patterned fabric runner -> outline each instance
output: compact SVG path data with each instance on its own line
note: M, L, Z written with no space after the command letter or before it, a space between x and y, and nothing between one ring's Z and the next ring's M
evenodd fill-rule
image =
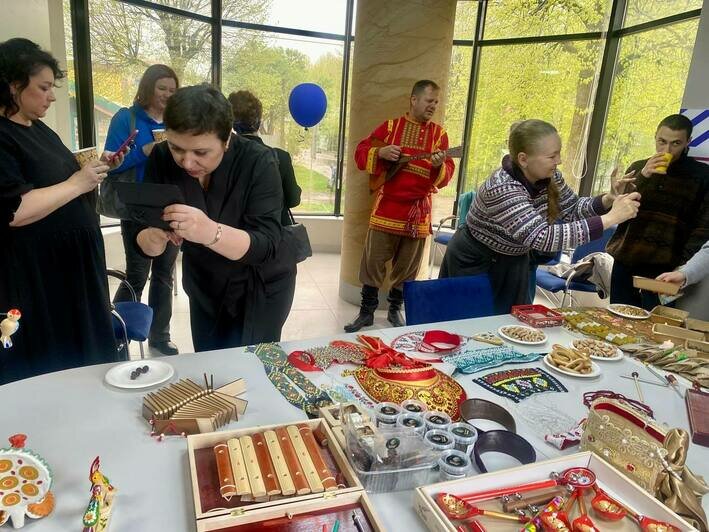
M495 394L510 399L516 403L537 393L550 392L568 392L563 384L550 374L539 368L522 368L493 372L472 381L476 383Z
M596 308L564 308L558 310L564 317L568 327L581 333L607 341L619 346L646 341L654 339L652 332L652 324L647 320L632 320L616 316L604 309Z
M279 344L275 343L267 343L247 347L245 351L254 353L262 362L268 378L288 402L304 411L311 418L317 417L319 408L330 405L332 401L326 392L319 388L296 369L292 367L288 361L287 356Z
M523 354L507 346L465 350L449 355L443 357L443 361L455 365L458 371L465 374L469 374L484 370L493 368L512 363L527 363L537 361L545 355L544 353L535 353Z

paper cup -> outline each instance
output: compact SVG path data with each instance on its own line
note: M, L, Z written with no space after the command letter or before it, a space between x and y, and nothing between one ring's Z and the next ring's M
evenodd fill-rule
M664 161L665 159L665 164L656 167L656 168L655 172L664 174L667 172L667 168L672 159L672 154L668 153L664 153L663 155Z
M155 142L162 142L166 140L167 140L166 134L166 130L164 129L156 129L152 130L153 137Z
M73 152L75 158L78 163L82 168L89 163L93 161L97 161L99 159L96 147L89 147Z

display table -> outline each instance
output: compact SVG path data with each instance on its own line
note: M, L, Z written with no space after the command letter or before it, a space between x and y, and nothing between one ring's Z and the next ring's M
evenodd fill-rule
M111 525L112 531L192 531L195 527L185 438L169 437L160 442L149 436L150 427L141 414L143 391L126 391L112 388L103 382L109 364L54 373L0 386L0 404L4 405L0 423L0 446L4 447L10 434L22 433L28 434L27 446L46 458L54 474L55 512L47 518L25 525L29 532L80 530L82 516L89 499L89 468L93 459L100 454L102 471L118 490ZM269 382L258 358L242 349L232 349L205 353L180 355L162 359L175 366L175 379L189 378L201 383L203 373L214 374L215 388L239 377L246 379L247 391L241 396L249 401L245 416L225 428L238 428L303 420L306 414L288 403ZM556 375L569 392L544 395L559 400L559 409L574 418L581 419L587 414L581 398L585 391L612 390L637 400L634 382L619 377L637 371L648 381L653 376L636 361L626 358L618 362L598 362L603 372L597 379L580 379ZM425 529L412 508L412 491L372 495L377 512L388 530L412 532ZM501 325L519 323L509 315L429 325L367 331L368 335L380 337L388 343L404 332L436 328L466 335L495 330ZM654 410L656 420L688 430L685 404L671 388L643 385L646 403ZM537 461L555 457L562 453L543 441L522 420L518 420L518 433L528 439L537 450ZM471 381L478 375L462 375L457 377L469 396L485 398L508 408L514 403L489 392ZM687 464L697 474L709 477L709 449L691 444ZM515 346L521 352L549 351L553 342L566 344L575 337L561 327L546 329L549 342L537 349ZM335 365L324 374L307 374L316 383L330 382L329 374L340 381L355 383L353 378L339 376L344 366ZM334 338L281 342L286 352L325 344ZM512 458L491 457L488 464L514 466ZM515 367L544 367L540 361ZM436 365L450 375L453 366ZM337 339L351 339L356 335L342 334ZM704 509L709 509L709 498L704 498ZM577 446L563 453L577 452Z

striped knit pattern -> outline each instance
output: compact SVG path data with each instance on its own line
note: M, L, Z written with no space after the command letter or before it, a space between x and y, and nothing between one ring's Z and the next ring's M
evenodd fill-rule
M479 241L495 251L507 255L523 255L532 249L544 252L552 252L576 247L591 240L591 230L586 218L598 215L593 208L593 198L579 198L565 183L560 173L556 172L553 178L558 186L560 194L560 223L549 225L547 221L547 193L545 188L540 194L533 198L522 183L513 178L504 168L500 167L480 187L466 219L467 225L472 235Z

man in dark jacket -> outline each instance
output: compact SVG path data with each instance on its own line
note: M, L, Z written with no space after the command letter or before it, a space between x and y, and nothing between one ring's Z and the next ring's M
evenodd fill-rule
M635 187L641 195L641 204L637 217L620 224L606 249L615 259L611 281L611 302L641 306L648 310L659 303L657 295L650 292L641 292L633 287L632 277L636 275L653 278L663 272L671 271L691 258L709 237L709 166L686 156L692 133L692 122L683 115L675 114L664 118L658 126L655 137L657 153L648 159L634 162L627 171L635 171Z

